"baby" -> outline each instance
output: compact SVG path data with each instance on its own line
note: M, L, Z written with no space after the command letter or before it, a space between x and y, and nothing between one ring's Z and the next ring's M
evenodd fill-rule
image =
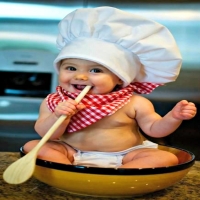
M55 93L49 94L41 105L38 119L35 125L35 129L42 138L61 115L68 115L66 119L55 132L47 143L41 149L38 154L38 158L55 162L66 164L100 167L123 168L150 168L172 166L178 164L178 159L174 154L158 149L156 144L143 139L139 131L139 127L148 135L152 137L163 137L169 135L177 129L183 120L192 119L196 113L196 108L194 104L185 100L178 102L172 110L163 117L156 113L151 102L145 98L135 93L147 94L160 85L175 80L178 75L181 64L181 57L173 37L165 27L153 21L110 7L101 7L89 9L79 9L66 16L59 24L60 32L58 36L57 43L61 50L54 63L58 73L59 83ZM93 87L78 105L74 100L87 84ZM24 151L29 153L39 141L35 140L24 144Z

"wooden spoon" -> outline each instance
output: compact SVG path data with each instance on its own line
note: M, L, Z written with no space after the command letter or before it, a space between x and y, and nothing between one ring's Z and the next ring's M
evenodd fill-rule
M13 163L5 170L3 174L3 178L7 183L12 184L19 184L24 182L28 180L32 175L34 173L36 160L38 152L42 146L46 143L55 131L66 118L67 116L62 114L49 130L36 146L27 154ZM80 102L82 98L86 95L89 90L90 90L91 86L86 86L84 89L78 96L75 100L78 104Z

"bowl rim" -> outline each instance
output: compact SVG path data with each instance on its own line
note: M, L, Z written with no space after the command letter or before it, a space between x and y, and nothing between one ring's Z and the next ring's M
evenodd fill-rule
M94 167L90 167L78 165L70 165L59 163L44 160L36 158L36 165L39 166L51 169L79 173L93 174L102 175L146 175L161 174L179 171L189 168L194 165L195 159L195 155L191 152L182 148L166 145L160 145L159 143L160 146L172 148L183 151L191 155L191 160L188 161L174 166L165 167L149 168L133 168L129 169L117 168L108 168ZM22 146L19 151L22 158L25 154Z

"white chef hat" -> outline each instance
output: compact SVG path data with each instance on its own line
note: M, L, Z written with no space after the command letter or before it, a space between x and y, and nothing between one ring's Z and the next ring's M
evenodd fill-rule
M54 62L54 66L58 69L61 60L68 58L76 58L88 60L99 63L107 68L119 77L124 83L124 87L133 82L149 82L162 84L173 81L176 79L179 73L182 61L179 50L173 37L167 28L158 23L140 16L136 15L111 7L99 7L95 8L89 8L77 9L66 16L59 24L59 34L57 38L57 44L59 49L61 50Z

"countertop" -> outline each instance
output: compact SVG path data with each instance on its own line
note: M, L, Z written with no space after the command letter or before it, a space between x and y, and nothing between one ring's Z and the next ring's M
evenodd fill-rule
M57 189L40 182L34 178L32 178L26 182L22 184L16 185L12 185L8 184L3 181L2 175L5 169L13 162L19 158L19 153L5 152L0 152L0 200L36 200L34 199L41 200L82 200L80 199L87 200L110 200L114 198L92 197L73 195L66 192L61 191ZM172 186L168 188L163 190L138 197L124 198L115 198L117 200L129 200L133 199L144 200L196 200L200 198L200 161L196 161L195 163L187 175L180 181Z

